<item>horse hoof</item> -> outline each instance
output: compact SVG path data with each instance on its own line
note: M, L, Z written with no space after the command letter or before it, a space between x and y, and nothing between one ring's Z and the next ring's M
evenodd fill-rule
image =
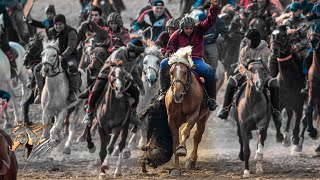
M196 161L193 161L189 159L186 161L185 167L187 170L191 170L195 169L196 163Z
M146 144L145 140L140 140L138 146L139 150L140 149L146 145Z
M256 166L256 174L260 174L258 175L263 174L262 163L262 161L257 161Z
M93 146L93 148L89 148L89 153L95 153L96 149L96 146Z
M259 175L263 174L263 170L261 169L257 169L256 172L257 175Z
M83 136L79 136L81 137L78 137L77 141L78 143L83 142L85 142L85 137Z
M171 169L169 172L169 175L172 176L181 176L182 174L180 169L174 168L175 169Z
M282 143L283 147L290 147L291 146L291 142L288 136L285 136L285 137Z
M119 151L118 147L116 148L115 148L112 154L112 156L114 156L118 157L119 155Z
M319 134L315 128L313 131L312 129L309 133L309 135L313 140L317 140L319 138Z
M125 149L127 150L124 150L123 155L123 159L129 159L131 156L131 151L129 149Z
M284 135L281 133L280 133L276 135L276 142L278 143L282 143L284 140Z
M256 153L255 158L254 159L258 161L261 161L263 158L263 154Z
M248 170L244 170L243 178L244 177L245 178L249 178L250 176L250 171Z
M302 152L302 146L300 145L295 145L291 148L293 148L293 151L298 152Z
M185 157L187 155L187 151L186 147L182 146L179 146L176 150L176 154L177 156L181 156Z
M66 149L65 147L63 153L69 155L71 154L71 150L70 147L66 147Z
M100 172L99 177L99 179L106 179L106 174L102 172Z
M103 170L104 171L109 169L109 162L106 162L104 161L101 166L101 168L100 166L101 170Z
M121 172L121 170L117 168L116 169L114 174L114 178L116 178L122 175Z

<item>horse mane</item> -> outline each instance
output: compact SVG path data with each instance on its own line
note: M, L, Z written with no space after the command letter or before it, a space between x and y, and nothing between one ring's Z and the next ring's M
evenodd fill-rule
M192 51L192 46L185 46L187 47L183 47L177 50L177 52L172 55L169 59L169 65L171 65L175 63L181 63L187 66L188 67L193 67L194 65L194 64L191 57Z
M146 47L144 52L146 56L147 55L153 55L157 57L160 57L160 59L163 59L163 55L160 48L158 46L154 45L148 47Z

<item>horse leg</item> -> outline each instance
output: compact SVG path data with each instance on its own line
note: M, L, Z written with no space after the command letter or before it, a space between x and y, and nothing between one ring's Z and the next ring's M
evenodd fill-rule
M9 83L8 88L9 92L12 96L11 97L11 101L13 105L15 121L15 123L17 123L21 121L22 121L22 117L21 108L19 105L17 98L15 95L15 93L13 89ZM13 125L9 125L9 124L6 126L10 127Z
M189 117L185 118L187 119L187 123L186 124L181 131L181 135L182 135L181 141L178 147L177 148L176 152L177 156L186 156L187 154L186 141L190 135L190 132L192 128L193 128L195 123L198 119L199 115L198 113L195 113ZM198 110L197 112L199 112Z
M176 127L175 123L173 123L170 117L171 116L168 116L169 120L168 119L169 125L169 127L171 130L173 142L173 150L175 157L175 159L174 168L170 170L169 174L172 176L180 176L181 174L180 166L179 161L179 157L176 153L176 149L179 143L179 128Z
M42 123L44 126L48 126L48 125L52 123L50 122L52 117L52 115L50 115L46 109L44 109L42 115ZM42 136L42 138L46 139L50 138L49 137L50 128L48 127L44 129Z
M302 144L304 139L301 137L299 137L300 129L300 125L302 116L303 108L303 104L301 107L297 108L295 112L296 112L296 117L295 126L293 130L293 136L292 140L294 145L292 148L292 153L291 151L292 155L294 152L301 152L302 150Z
M242 126L241 128L241 135L243 143L244 148L243 155L245 163L245 168L244 172L243 177L246 178L250 177L249 164L250 152L251 154L250 150L249 141L249 133L251 132L246 131Z
M121 171L122 165L122 161L127 138L128 135L129 123L128 123L122 128L120 141L118 147L119 145L119 150L120 152L116 166L116 169L114 173L114 177L118 177L121 176L122 170Z
M205 130L205 126L208 116L208 115L204 117L198 122L197 121L197 126L196 124L197 129L194 135L194 147L192 152L189 158L186 162L186 168L187 170L194 169L196 165L197 157L197 152L200 141L201 143L202 136Z
M95 136L96 130L97 130L98 122L96 118L95 119L94 117L92 126L90 130L92 132L89 132L93 135L91 136Z
M244 156L243 151L244 147L243 146L243 142L242 138L240 125L237 123L237 133L239 140L240 146L239 159L242 161L244 161Z
M63 127L63 131L64 137L67 137L69 132L70 126L70 114L72 113L68 113L65 119L64 118Z
M73 114L73 120L72 118L70 122L70 113L67 115L65 123L65 127L66 128L66 126L68 127L68 131L65 129L65 134L68 134L68 138L65 144L64 151L65 154L70 154L71 152L71 145L75 132L76 134L76 129L75 127L77 122L78 122L80 115L80 108L75 107ZM67 123L69 124L67 125L66 125ZM68 132L69 131L69 133L66 132Z
M30 105L31 104L33 103L35 98L34 93L31 93L28 99L23 103L23 107L24 121L27 125L31 125L33 124L32 121L30 121L28 113L29 113L29 109Z
M143 122L142 120L141 131L141 136L138 146L138 148L142 148L143 146L147 144L147 121L146 118Z
M106 177L106 170L109 169L109 161L110 153L107 153L107 146L110 139L110 135L109 135L111 130L107 129L105 130L103 127L99 126L98 129L98 131L100 139L101 144L100 149L99 155L101 163L99 178L100 179L105 179Z
M121 131L121 129L119 128L115 129L113 129L113 133L114 132L111 137L110 143L108 145L108 154L109 152L112 153L113 156L119 156L119 147L118 145L115 149L114 146L115 144Z
M257 149L255 157L256 162L257 160L256 167L256 174L263 174L263 170L262 165L263 155L264 143L266 139L267 135L267 127L266 127L259 129L259 133L257 145Z
M293 115L293 110L291 109L286 109L287 113L287 121L285 130L284 135L283 146L285 147L289 147L291 144L290 136L289 134L290 126Z
M61 134L61 130L63 129L63 124L64 120L66 117L68 113L68 111L67 109L63 109L58 115L54 124L50 131L50 135L51 143L54 147L55 146L59 144L63 138Z

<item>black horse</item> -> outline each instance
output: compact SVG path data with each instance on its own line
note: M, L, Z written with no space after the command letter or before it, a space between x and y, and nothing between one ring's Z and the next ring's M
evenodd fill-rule
M26 46L26 52L24 56L24 63L23 65L28 69L32 69L32 72L40 71L41 66L40 68L39 64L41 61L41 52L43 51L43 47L42 42L43 38L38 32L34 37L29 40ZM28 115L29 111L30 104L34 104L35 96L37 93L35 80L35 76L33 75L30 80L28 86L30 88L33 90L30 95L27 99L27 101L23 103L23 108L24 120L27 125L31 125L32 123L30 120Z
M294 125L292 141L295 146L294 151L298 152L302 152L302 145L304 138L304 133L306 126L304 125L299 137L300 124L303 112L303 105L307 97L300 92L304 87L304 77L299 65L300 62L292 52L290 37L286 32L286 26L279 26L272 32L270 42L271 50L272 52L270 64L269 64L271 72L272 77L276 76L280 87L280 110L286 109L288 114L288 119L285 130L285 146L290 146L290 141L288 137L291 120L294 111L296 115L295 127Z

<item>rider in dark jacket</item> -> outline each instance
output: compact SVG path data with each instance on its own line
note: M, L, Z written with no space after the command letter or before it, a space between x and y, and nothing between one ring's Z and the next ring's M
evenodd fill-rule
M62 63L62 68L66 69L67 75L69 79L69 91L70 89L68 100L70 103L74 102L77 98L76 96L79 86L78 65L77 60L77 50L76 52L77 44L77 33L75 29L70 26L66 24L66 20L64 15L58 14L53 18L54 27L49 30L49 39L55 40L59 40L59 52ZM38 85L39 91L38 95L35 100L35 103L40 103L41 99L41 94L44 83L44 78L40 76L36 76L37 83Z

